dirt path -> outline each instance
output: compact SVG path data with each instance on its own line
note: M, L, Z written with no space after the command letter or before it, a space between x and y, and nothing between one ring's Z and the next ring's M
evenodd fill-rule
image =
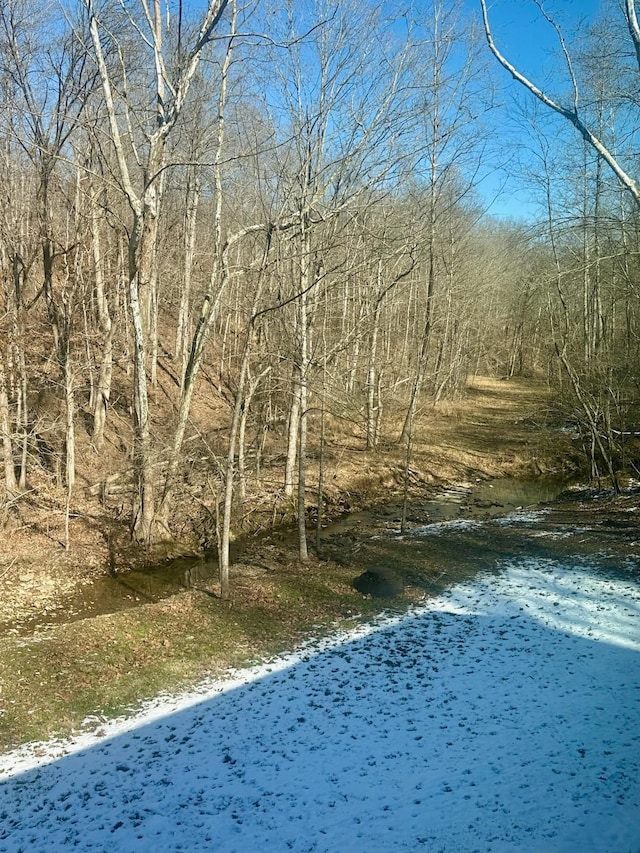
M416 450L424 464L431 464L435 470L443 471L445 478L453 480L477 471L487 476L500 476L545 473L558 466L559 452L566 453L567 447L561 436L549 430L547 425L550 407L547 387L542 383L518 381L504 381L478 378L472 384L464 400L444 405L423 415L419 422Z

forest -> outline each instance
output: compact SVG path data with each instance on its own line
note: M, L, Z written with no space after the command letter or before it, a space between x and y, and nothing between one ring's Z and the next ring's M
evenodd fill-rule
M550 81L531 81L511 65L491 27L491 8L441 0L426 0L412 6L370 0L282 2L147 0L4 0L0 7L0 428L4 472L0 487L0 526L6 538L27 519L63 518L69 548L69 523L99 505L143 547L166 541L190 542L219 551L222 597L228 592L229 547L249 508L298 523L300 560L306 560L310 506L318 519L324 502L323 454L346 435L373 454L400 448L410 470L414 421L424 409L464 395L469 376L543 378L552 389L554 423L576 434L586 474L617 489L621 474L637 475L640 353L638 139L640 32L633 2L605 4L597 23L569 34L537 3L531 4L556 32L560 73ZM491 215L481 181L502 168L520 171L538 203L538 217L502 221ZM506 103L527 144L510 145L504 123L506 78L516 78L518 94Z

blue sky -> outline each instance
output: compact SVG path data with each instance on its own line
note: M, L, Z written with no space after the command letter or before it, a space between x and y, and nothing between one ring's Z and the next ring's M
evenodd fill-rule
M497 45L512 60L520 65L525 73L535 74L544 73L552 61L552 52L556 49L558 44L556 36L549 24L544 21L541 14L533 0L487 0L490 21ZM583 24L594 21L605 4L600 0L547 0L542 4L552 18L559 23L568 38ZM464 7L480 21L480 0L463 0Z
M514 65L534 82L544 88L563 83L564 77L557 72L559 43L553 28L545 21L533 0L488 0L490 22L497 47ZM537 207L525 182L509 169L498 168L485 179L479 189L488 205L495 195L500 194L491 205L489 213L499 218L529 218L536 215ZM504 130L508 140L507 147L517 148L518 144L527 145L527 131L518 128L516 101L533 106L534 99L510 78L509 74L494 61L494 76L500 101L504 104L503 111ZM606 0L546 0L543 7L561 26L569 46L575 33L594 22L606 4ZM463 7L480 22L480 0L463 0ZM557 88L550 94L556 94L561 89Z

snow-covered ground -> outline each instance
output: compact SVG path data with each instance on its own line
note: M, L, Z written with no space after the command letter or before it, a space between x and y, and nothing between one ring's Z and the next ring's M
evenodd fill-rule
M0 757L0 851L242 851L338 851L348 853L384 853L388 851L538 851L542 853L638 853L640 846L640 591L635 583L538 560L509 564L501 575L488 575L457 587L405 617L387 619L329 641L311 643L297 653L175 699L161 698L136 717L103 725L98 733L63 744L34 745Z

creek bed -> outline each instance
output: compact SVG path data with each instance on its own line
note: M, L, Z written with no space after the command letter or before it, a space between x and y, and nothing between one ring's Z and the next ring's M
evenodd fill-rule
M354 568L354 579L359 571L391 571L406 585L431 595L480 571L500 570L510 558L525 556L562 560L567 557L595 559L605 569L628 572L638 578L640 559L640 532L633 502L617 513L604 512L586 495L587 500L556 500L567 482L556 479L521 480L508 478L460 484L446 489L432 499L411 504L406 531L400 534L401 505L395 504L347 516L325 528L321 545L321 556ZM44 613L38 613L14 623L0 624L0 634L26 635L44 627L129 609L168 598L217 578L219 568L215 559L180 558L153 566L107 575L78 586Z

